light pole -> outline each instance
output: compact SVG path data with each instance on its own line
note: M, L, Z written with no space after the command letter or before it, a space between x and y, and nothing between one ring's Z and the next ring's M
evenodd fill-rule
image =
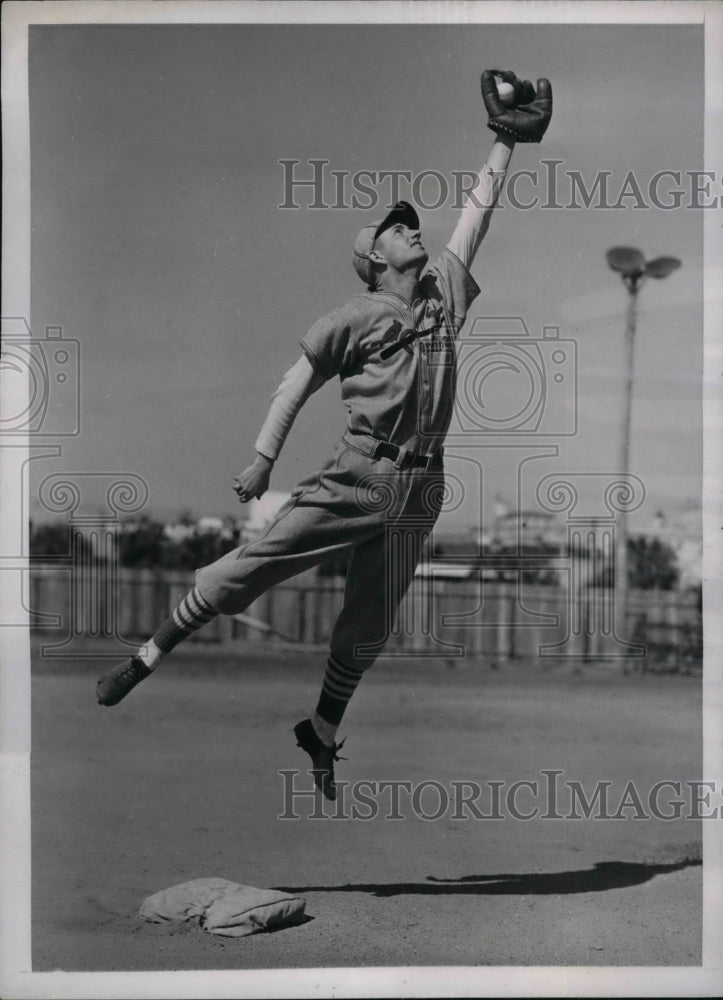
M648 277L663 279L681 266L681 260L664 255L647 262L641 251L630 247L613 247L605 253L608 266L620 275L628 293L625 329L625 390L623 404L620 468L623 479L627 477L629 470L632 401L634 374L634 350L637 309L637 296L640 288ZM624 638L628 587L628 555L627 551L628 535L627 513L623 511L619 517L616 534L616 568L615 572L616 602L616 631L620 630L620 638Z

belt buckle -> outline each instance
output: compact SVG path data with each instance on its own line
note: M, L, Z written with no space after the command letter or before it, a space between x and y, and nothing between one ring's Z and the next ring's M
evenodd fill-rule
M409 451L405 448L399 446L399 451L397 457L394 461L394 466L400 471L413 467L414 453Z

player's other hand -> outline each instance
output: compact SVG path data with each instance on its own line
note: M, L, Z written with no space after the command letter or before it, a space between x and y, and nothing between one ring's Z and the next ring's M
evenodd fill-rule
M258 499L268 490L273 461L258 453L252 465L248 466L240 475L233 477L233 488L241 503L246 503L254 498Z

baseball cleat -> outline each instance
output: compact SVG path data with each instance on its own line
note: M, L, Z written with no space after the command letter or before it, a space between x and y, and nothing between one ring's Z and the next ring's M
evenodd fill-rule
M327 799L334 801L336 797L336 789L334 777L334 761L347 759L339 756L337 752L343 747L344 740L330 747L322 742L314 729L310 719L305 719L294 727L294 732L297 738L297 745L309 754L313 765L312 772L315 784Z
M118 704L135 686L152 673L139 658L134 656L112 669L98 681L96 691L99 704L108 707Z

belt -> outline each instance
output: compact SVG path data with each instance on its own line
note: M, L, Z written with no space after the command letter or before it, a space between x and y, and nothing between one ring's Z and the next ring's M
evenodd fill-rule
M373 459L390 458L399 469L416 468L423 468L427 469L436 463L441 463L443 453L439 452L429 455L412 452L406 449L387 442L368 437L362 442L351 440L345 435L344 440L353 447L364 452Z

